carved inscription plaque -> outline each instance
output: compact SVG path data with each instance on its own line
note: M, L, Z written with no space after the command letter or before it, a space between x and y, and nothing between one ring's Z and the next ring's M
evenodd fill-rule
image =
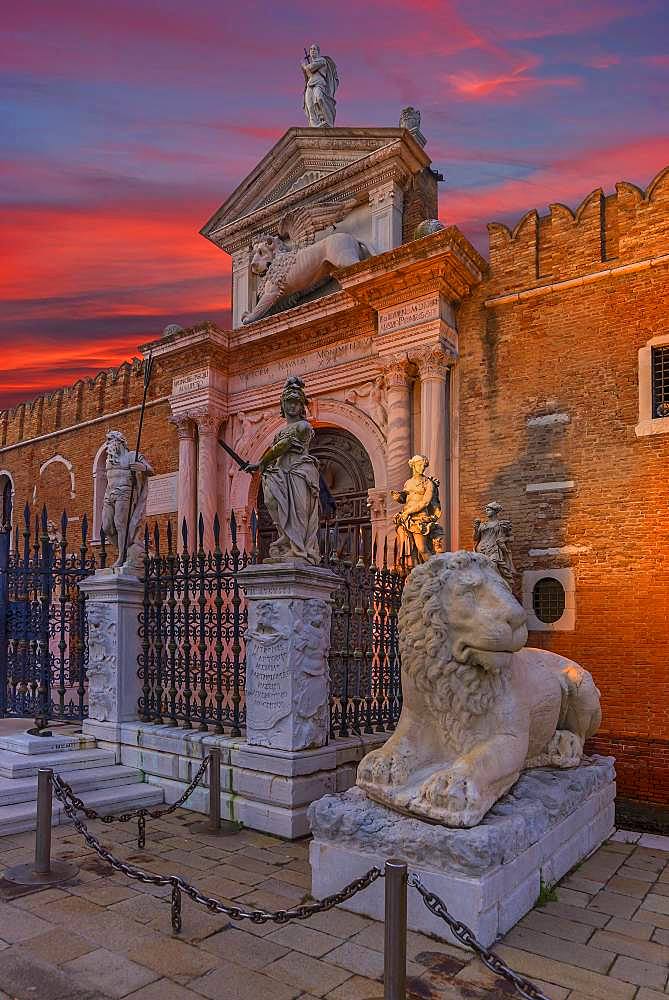
M387 334L402 329L440 318L439 298L437 294L379 311L378 326L379 334Z
M195 371L182 376L178 376L173 379L173 395L182 395L203 389L209 387L209 368Z
M178 508L177 495L177 472L149 477L148 481L146 515L152 515L175 512Z
M249 742L253 742L251 730L270 730L291 712L291 699L289 657L289 640L285 638L261 638L257 636L248 639L247 658L246 699L247 705L247 726L249 733Z

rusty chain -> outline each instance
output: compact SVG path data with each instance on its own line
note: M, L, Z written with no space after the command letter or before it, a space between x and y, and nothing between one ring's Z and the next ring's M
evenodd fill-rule
M141 849L145 847L146 818L157 819L172 813L177 809L182 806L202 780L204 774L211 761L211 755L206 755L203 760L197 772L179 799L167 807L159 809L151 809L144 807L117 814L101 814L91 807L86 806L82 799L77 796L71 786L63 778L58 778L63 793L75 810L81 812L90 820L99 820L106 825L115 822L128 822L134 819L138 820L138 829L137 846Z
M550 1000L534 984L508 967L503 960L480 944L469 927L456 919L450 914L444 901L438 896L424 887L418 874L412 874L409 878L409 885L417 889L422 898L425 905L432 913L444 920L457 940L470 949L478 956L487 968L512 984L519 995L527 1000Z
M364 875L348 884L338 892L323 899L288 909L275 911L249 910L227 904L204 894L178 875L157 875L118 859L91 833L77 814L77 808L70 800L67 784L55 773L53 779L53 793L61 803L68 817L91 849L114 869L131 878L147 884L171 886L171 919L173 931L178 934L181 929L181 894L184 893L195 902L202 905L211 912L222 913L236 920L248 919L251 923L260 924L271 922L284 924L294 919L307 919L317 913L326 911L351 898L384 875L380 869L372 868Z

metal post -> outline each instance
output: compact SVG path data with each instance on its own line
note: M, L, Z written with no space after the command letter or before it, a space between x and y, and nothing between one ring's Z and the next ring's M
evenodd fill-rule
M35 842L34 862L15 866L4 873L4 879L17 884L41 886L56 885L71 880L78 872L78 867L68 862L57 861L51 862L52 794L53 769L41 768L38 771L37 798L37 824Z
M385 925L384 960L384 1000L406 1000L406 958L407 936L407 864L399 860L390 859L385 862Z
M46 876L50 875L52 804L52 786L53 770L40 767L38 772L37 807L37 825L35 841L35 856L34 871L36 875Z
M218 833L220 829L220 823L221 819L220 810L220 804L221 788L220 779L221 757L219 748L211 748L210 752L209 775L209 824L211 832Z

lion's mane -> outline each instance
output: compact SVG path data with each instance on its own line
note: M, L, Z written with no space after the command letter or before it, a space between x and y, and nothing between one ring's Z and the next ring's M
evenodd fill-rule
M498 673L485 670L477 665L459 662L453 658L451 640L443 606L443 587L451 574L479 569L486 575L495 573L487 558L477 553L461 552L439 554L413 569L406 584L398 617L402 670L413 683L444 728L453 733L454 741L464 747L469 743L469 724L472 717L484 714L500 694L500 678Z
M267 283L273 284L281 293L285 292L288 286L288 277L295 264L299 248L293 248L281 240L275 247L274 255L259 287L259 295ZM269 242L269 237L263 237L254 244L253 253L258 243Z

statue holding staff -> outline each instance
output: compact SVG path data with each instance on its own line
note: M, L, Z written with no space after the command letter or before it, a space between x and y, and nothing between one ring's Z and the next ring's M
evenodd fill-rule
M303 561L316 565L320 563L319 540L319 467L317 459L309 454L309 446L315 432L306 417L307 400L302 379L290 376L286 381L281 397L280 411L287 423L276 434L271 445L257 463L245 463L246 472L261 471L264 501L278 532L278 539L271 544L269 557L265 561L271 563L291 561Z
M106 538L118 546L118 558L114 564L115 568L122 567L141 573L144 559L144 546L140 534L141 525L145 515L148 489L148 478L154 474L154 470L144 456L137 451L129 449L125 436L120 431L109 431L106 436L107 450L106 468L107 482L103 504L102 525Z
M335 62L329 57L320 55L320 47L316 44L312 44L301 65L305 81L304 102L304 110L310 127L334 127L336 108L335 93L339 83Z

